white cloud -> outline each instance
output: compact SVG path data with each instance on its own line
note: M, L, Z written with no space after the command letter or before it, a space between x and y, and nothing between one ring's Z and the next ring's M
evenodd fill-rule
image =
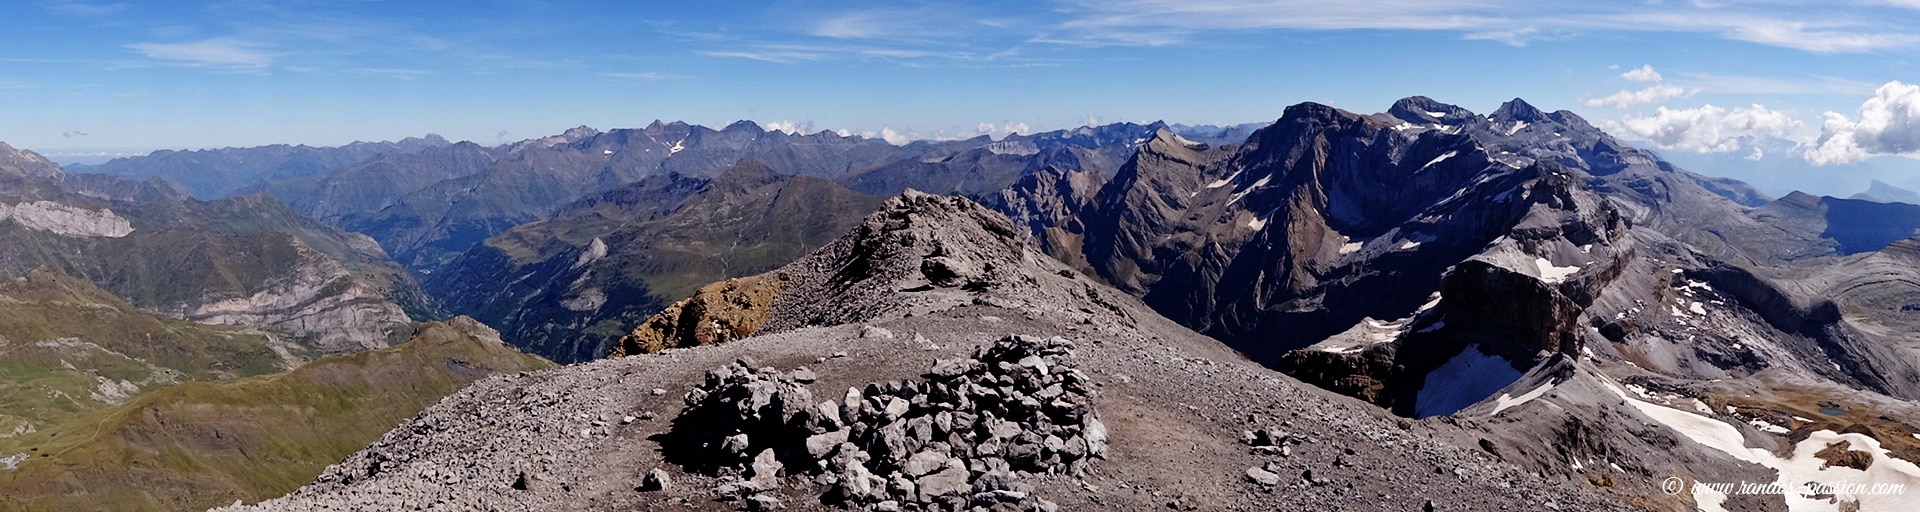
M258 48L255 44L232 38L216 38L199 41L178 43L137 43L124 46L150 58L194 66L234 67L239 68L261 68L270 65L274 60L275 56Z
M1665 84L1656 84L1644 89L1636 90L1624 90L1605 97L1585 100L1583 104L1589 107L1609 107L1623 109L1643 104L1657 103L1672 99L1686 97L1696 94L1700 90Z
M902 145L921 138L918 133L897 131L890 127L883 127L878 134L879 138L893 145Z
M1027 123L1016 123L1011 122L999 125L992 123L979 123L977 127L976 133L987 135L997 138L1002 138L1008 135L1023 133L1030 133L1033 131Z
M1639 82L1661 82L1664 80L1663 76L1649 65L1643 65L1642 67L1622 73L1620 77L1627 80Z
M809 121L803 122L799 122L788 120L781 120L779 121L771 121L763 123L768 130L783 132L790 134L804 134L813 132L813 123Z
M1628 132L1630 136L1646 140L1657 148L1704 153L1724 153L1741 150L1744 143L1763 138L1784 138L1803 124L1784 113L1770 110L1758 104L1743 108L1726 109L1709 104L1699 108L1689 109L1670 109L1660 106L1654 115L1644 117L1628 116L1617 122L1609 121L1601 123L1608 129Z
M1608 107L1624 109L1643 104L1658 103L1677 98L1688 97L1701 91L1697 88L1687 88L1664 83L1664 77L1650 65L1641 66L1618 75L1624 79L1637 82L1651 82L1655 84L1641 90L1623 90L1605 97L1584 100L1583 104L1589 107Z
M1859 161L1875 155L1912 154L1920 153L1920 85L1908 85L1896 80L1881 86L1872 98L1865 101L1854 119L1832 111L1826 113L1821 137L1805 153L1806 159L1817 165L1843 164Z

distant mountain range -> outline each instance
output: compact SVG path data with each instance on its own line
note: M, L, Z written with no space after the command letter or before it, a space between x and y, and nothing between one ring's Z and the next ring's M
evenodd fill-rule
M1075 340L1094 361L1088 378L1123 393L1131 418L1114 423L1134 451L1179 431L1179 448L1120 457L1106 475L1196 471L1218 496L1248 496L1303 475L1272 507L1354 504L1319 481L1370 450L1320 454L1295 434L1352 445L1420 429L1446 454L1462 449L1512 479L1574 503L1589 495L1683 510L1713 497L1665 493L1648 474L1730 479L1798 470L1795 446L1837 438L1886 448L1857 458L1920 460L1920 337L1920 210L1909 191L1878 181L1856 198L1763 192L1741 181L1700 175L1609 135L1570 111L1547 112L1516 98L1485 115L1416 95L1371 115L1303 102L1273 122L1222 128L1123 123L1034 134L895 145L859 137L771 132L744 121L717 130L676 122L605 132L585 127L492 149L468 143L393 147L351 162L239 166L241 149L194 156L227 167L201 189L241 195L203 201L186 196L163 175L176 154L118 161L120 172L153 180L65 172L26 151L0 157L0 235L23 242L0 250L0 269L26 278L22 298L53 288L142 321L181 326L172 343L239 367L191 366L206 381L277 371L315 353L375 349L412 333L413 321L465 314L499 328L504 343L564 363L616 354L638 360L571 366L526 382L500 378L441 404L296 497L391 505L430 491L473 507L565 503L591 507L645 502L632 475L585 474L542 463L509 476L502 460L457 473L485 483L385 474L395 446L419 460L449 460L459 443L497 440L525 453L564 448L578 464L610 464L591 443L619 438L618 463L659 460L676 436L640 437L609 420L642 405L671 412L701 401L657 398L694 384L762 382L783 392L821 376L737 363L747 376L682 366L736 351L700 346L743 343L779 366L862 367L846 410L807 400L779 416L810 437L837 432L824 411L879 423L848 427L845 439L878 435L879 444L846 448L741 441L768 454L748 468L761 483L809 473L840 495L876 496L837 479L907 472L877 492L940 501L904 486L946 483L903 469L912 450L969 460L946 476L1000 482L993 461L930 444L932 415L915 425L883 423L958 403L999 414L1090 405L1041 401L1046 385L993 392L901 382L926 370L914 354L955 357L1014 327ZM1349 397L1316 394L1385 426L1356 434L1308 411L1291 417L1312 434L1266 431L1269 416L1192 398L1263 402L1229 390L1268 385L1292 401L1306 383ZM190 389L113 368L150 358L117 348L100 366L53 370L47 351L30 352L53 379L17 379L16 388L166 397ZM544 386L607 399L562 412L555 400L523 406L561 434L434 420L487 414ZM1022 425L982 422L977 430L1034 465L1067 447ZM498 349L480 371L434 355L413 363L468 380L540 363ZM88 336L96 347L128 343L75 326L18 325L16 335L41 340ZM218 496L266 497L345 450L326 450L266 484ZM461 385L437 377L375 421L387 421ZM1087 486L1039 487L1072 503L1136 503ZM557 495L543 473L595 490L589 502ZM1384 447L1380 466L1420 476L1432 471ZM786 487L747 493L812 507L817 496ZM711 488L725 484L689 466L672 477ZM1353 486L1367 496L1411 491L1378 482ZM1045 358L993 371L1044 374ZM1253 460L1289 448L1317 461ZM1248 362L1281 371L1229 381ZM71 417L110 413L110 400L66 413ZM27 457L35 472L75 463ZM52 434L5 447L53 446ZM926 361L963 376L968 363ZM413 385L390 374L367 386ZM614 392L644 382L660 391ZM464 337L491 338L475 322ZM174 406L142 401L149 415ZM182 413L195 426L218 419Z

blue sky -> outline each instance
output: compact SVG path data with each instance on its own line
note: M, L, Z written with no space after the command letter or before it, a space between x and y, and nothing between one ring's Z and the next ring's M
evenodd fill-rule
M1360 112L1379 112L1401 96L1424 95L1486 113L1515 96L1548 110L1570 109L1616 133L1673 151L1837 164L1920 149L1920 86L1920 31L1920 0L1805 2L1727 0L1620 2L1489 0L1282 1L1054 0L1011 2L705 1L639 2L485 1L461 2L306 1L131 2L29 1L12 4L0 43L0 142L56 154L82 148L192 148L291 143L326 145L433 134L491 144L557 133L573 126L638 127L660 118L717 126L739 119L798 129L926 138L1047 130L1114 121L1233 123L1275 120L1287 105L1313 100ZM1757 139L1788 140L1754 154Z

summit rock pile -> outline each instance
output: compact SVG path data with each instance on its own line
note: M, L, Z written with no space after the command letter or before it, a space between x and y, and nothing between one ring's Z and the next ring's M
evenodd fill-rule
M783 476L804 477L799 486L825 485L824 502L882 510L1054 510L1055 504L1031 495L1032 487L1020 480L1025 474L1087 474L1092 459L1106 457L1108 432L1095 411L1092 381L1074 367L1074 343L1060 338L1010 336L975 350L971 357L938 360L923 380L871 383L863 389L849 388L842 399L816 402L806 384L814 380L813 372L802 367L786 374L746 358L708 373L704 384L685 395L687 407L674 422L674 434L687 441L683 453L667 454L695 469L746 478L722 484L714 491L724 498L745 498L750 507L773 502L759 493L783 486Z

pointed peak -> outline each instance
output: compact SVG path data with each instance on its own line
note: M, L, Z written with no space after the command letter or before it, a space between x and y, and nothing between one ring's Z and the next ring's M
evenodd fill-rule
M762 127L753 121L749 120L740 120L729 124L722 129L721 132L745 131L757 134L762 134L767 132Z
M1492 116L1496 120L1537 122L1547 117L1545 113L1520 98L1516 98L1505 103L1494 112Z
M754 160L742 160L714 177L710 183L710 189L718 189L732 191L744 190L779 181L785 177L782 173L761 162Z
M570 141L575 141L598 135L602 132L586 125L582 125L577 127L567 130L561 134L561 137Z
M1424 96L1412 96L1397 101L1388 109L1388 114L1402 121L1414 124L1446 124L1450 122L1463 120L1474 116L1472 112L1458 106L1439 102Z

